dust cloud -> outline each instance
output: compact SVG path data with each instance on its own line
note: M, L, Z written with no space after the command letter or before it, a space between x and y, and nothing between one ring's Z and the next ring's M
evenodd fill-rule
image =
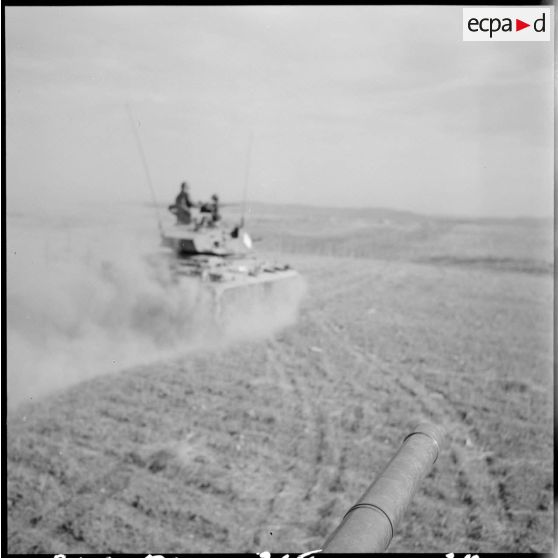
M23 215L7 215L7 379L9 407L32 400L90 378L136 365L153 363L194 350L219 348L238 341L269 336L295 321L306 286L301 279L292 280L264 299L246 293L239 297L226 292L221 303L226 320L218 326L215 322L215 304L209 291L193 278L174 282L166 256L158 246L158 236L151 217L138 210L124 218L104 208L79 219L65 215L38 219Z

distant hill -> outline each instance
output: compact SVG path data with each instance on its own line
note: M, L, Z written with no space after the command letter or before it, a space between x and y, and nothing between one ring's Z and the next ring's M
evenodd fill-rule
M353 218L388 219L403 221L413 221L425 219L463 223L500 224L542 225L553 225L554 220L553 216L539 217L518 215L508 217L500 216L476 216L433 214L381 207L343 207L277 203L258 201L250 201L246 203L246 208L253 214L288 214L289 216L328 215L334 214ZM241 211L243 201L222 201L222 205L229 212ZM158 207L166 210L170 203L161 203L145 202L140 205L148 207Z

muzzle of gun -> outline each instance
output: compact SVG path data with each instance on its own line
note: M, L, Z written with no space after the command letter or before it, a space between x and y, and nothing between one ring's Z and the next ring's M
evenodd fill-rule
M440 452L445 436L444 429L431 423L420 423L404 440L401 447L383 471L370 486L356 504L350 508L337 528L329 537L322 547L324 553L371 553L384 552L391 542L396 528L409 505L420 483L430 471Z

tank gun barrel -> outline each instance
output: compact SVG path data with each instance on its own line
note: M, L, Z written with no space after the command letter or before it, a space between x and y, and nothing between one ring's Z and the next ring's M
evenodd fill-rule
M437 458L446 433L441 427L428 423L421 423L405 438L399 450L381 473L358 501L345 515L341 523L323 544L323 552L332 553L369 553L384 552L391 542L396 528L409 505L420 483L429 472Z

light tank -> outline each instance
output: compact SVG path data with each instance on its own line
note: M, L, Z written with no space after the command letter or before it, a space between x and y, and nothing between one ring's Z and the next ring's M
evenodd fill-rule
M299 273L286 264L263 260L254 253L253 242L242 221L236 226L228 226L220 220L215 223L196 208L191 208L192 219L189 224L176 223L172 225L161 226L161 242L171 255L170 265L173 276L178 279L182 277L196 279L212 293L215 306L215 312L221 321L224 317L224 294L227 302L234 300L237 304L245 303L266 305L275 304L288 303L289 287L292 283L301 280Z

